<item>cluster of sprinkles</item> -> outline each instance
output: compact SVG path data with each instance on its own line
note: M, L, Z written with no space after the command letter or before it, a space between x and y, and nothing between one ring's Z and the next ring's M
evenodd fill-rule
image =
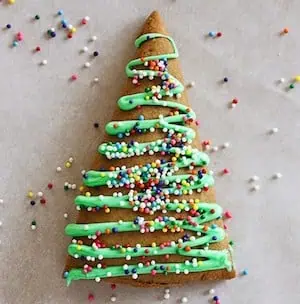
M62 29L65 31L67 39L72 39L74 35L77 31L77 28L67 21L64 15L64 11L61 9L57 11L56 16L61 18L58 27L49 27L46 31L46 36L50 39L57 37L57 29ZM18 32L14 34L14 36L11 45L12 48L17 48L24 39L24 32ZM90 16L84 16L79 23L81 27L82 26L86 26L90 20ZM32 48L32 53L39 53L43 51L40 45L36 46ZM75 73L70 75L69 80L74 81L78 80L79 75ZM44 59L39 62L40 66L44 66L48 65L48 59ZM100 54L96 49L91 53L91 57L95 58ZM40 15L37 14L32 17L32 21L37 21L41 19ZM97 36L93 35L87 40L90 42L94 42L97 40ZM89 68L92 64L88 61L83 64L84 68ZM12 28L12 23L7 23L4 28L8 30ZM84 52L88 52L88 47L84 46L82 50ZM94 83L98 83L98 79L96 76L93 81ZM10 5L14 3L14 0L11 1Z
M218 269L233 269L229 250L222 251L209 249L209 244L221 241L225 236L224 229L210 222L222 217L222 210L219 205L200 201L196 199L181 199L181 195L191 195L195 192L207 191L213 184L213 176L204 168L209 162L208 156L191 145L196 133L190 126L196 122L195 113L185 105L173 101L163 100L163 97L174 97L180 99L184 86L168 72L168 60L179 56L173 39L164 35L153 33L140 36L136 41L137 47L149 39L159 38L168 39L173 47L174 53L152 56L133 60L126 66L126 72L134 85L139 86L143 78L153 79L160 78L162 83L146 88L144 92L121 97L118 102L120 109L127 111L143 106L159 106L171 108L169 116L160 116L156 119L147 120L143 115L139 115L136 120L111 122L106 125L106 133L117 137L120 141L104 143L99 146L99 152L109 159L121 159L143 155L170 155L170 161L162 159L140 166L125 167L127 166L112 167L107 170L82 172L85 186L94 187L105 186L116 190L112 196L93 196L89 191L75 199L77 210L85 209L90 212L104 212L109 213L111 208L128 208L140 214L154 214L160 210L164 215L160 215L149 221L139 215L132 221L80 224L70 224L66 226L65 233L73 238L67 252L76 259L87 260L82 268L73 268L64 274L69 285L73 280L90 279L100 282L102 278L118 276L130 276L135 280L142 274L149 274L153 276L163 273L190 274L188 273ZM159 231L185 234L176 241L169 241L144 247L140 243L132 247L119 244L110 247L101 239L103 234L119 233L137 231L143 234ZM166 137L145 143L134 141L126 142L122 140L134 134L142 134L160 129ZM188 258L180 263L157 263L153 257L164 255L166 262L171 255L180 255ZM118 266L108 266L104 261L108 258L125 259L125 264ZM134 257L140 257L145 255L149 256L149 260L135 264L126 264ZM91 246L84 244L80 237L87 237L92 240ZM171 210L183 215L178 218L166 215ZM179 174L179 170L187 167L189 173ZM188 298L182 297L181 302L186 303ZM98 261L96 267L89 263ZM119 188L127 189L126 195ZM178 196L178 199L171 199L171 195ZM135 69L143 65L146 69Z

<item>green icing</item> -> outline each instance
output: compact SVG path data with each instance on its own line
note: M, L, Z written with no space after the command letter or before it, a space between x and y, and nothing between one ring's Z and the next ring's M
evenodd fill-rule
M216 204L195 201L191 202L156 198L154 203L144 203L145 193L130 190L127 195L105 196L78 196L75 200L76 205L87 209L108 207L113 208L132 208L135 212L143 205L153 213L160 210L181 212L186 211L193 211L199 213L184 220L178 220L173 217L158 217L153 221L144 221L143 217L138 217L133 221L81 224L68 224L65 230L66 234L75 237L88 236L92 238L99 233L115 233L137 231L143 233L169 229L173 231L188 230L197 234L182 242L172 242L164 248L156 247L121 248L115 246L111 248L98 248L93 242L92 246L73 244L69 245L68 253L75 258L84 257L88 260L93 260L107 258L128 258L141 256L180 255L193 258L182 263L171 263L144 265L140 263L136 265L112 266L104 268L99 267L85 273L82 269L71 269L67 276L68 286L72 280L89 279L94 279L98 282L102 278L129 275L136 279L139 274L172 273L184 273L223 269L231 270L232 266L229 250L209 250L207 245L223 240L225 236L224 230L215 224L208 226L204 223L220 218L222 213L221 207ZM162 193L175 195L190 194L192 190L201 191L202 188L214 185L213 177L209 174L174 174L181 168L204 166L210 162L207 155L190 145L195 137L195 131L187 125L187 121L194 120L196 116L192 109L180 103L161 99L165 97L175 97L180 98L180 94L185 90L182 83L166 71L158 71L146 69L136 70L135 68L153 60L165 60L178 58L178 51L172 38L158 33L141 35L135 42L136 48L149 39L161 38L168 39L172 45L174 51L169 54L157 55L136 59L129 62L126 67L127 76L134 79L147 77L153 79L158 77L162 79L162 86L156 86L137 94L122 96L118 101L119 109L126 111L132 110L140 106L158 106L171 108L175 111L174 115L165 117L161 115L156 119L147 119L143 117L136 120L120 121L114 121L107 124L105 129L108 134L122 138L131 134L131 130L136 130L140 133L151 132L159 129L168 134L165 138L143 143L137 142L115 142L103 143L98 147L99 152L109 159L118 159L142 155L147 153L151 155L158 152L171 154L175 155L175 161L159 164L159 169L164 171L159 180L163 184ZM122 187L128 184L120 176L125 175L133 186L140 172L150 172L151 164L140 167L127 168L117 168L113 171L88 171L84 177L84 184L93 187L97 186ZM179 139L184 138L179 146L174 145L172 135L176 134ZM141 177L144 183L148 182L153 176L149 174L145 177ZM171 87L164 87L164 81L171 83ZM196 247L206 245L205 249ZM151 195L156 192L150 190Z
M145 266L140 263L136 265L112 266L104 269L94 268L91 272L83 273L81 269L72 269L68 275L67 280L68 286L74 280L89 279L93 279L99 282L101 278L112 277L116 277L123 276L136 273L138 275L151 273L155 267L155 272L161 274L174 273L178 274L182 273L186 274L196 272L206 271L211 270L226 269L230 271L232 267L231 263L228 257L228 251L218 251L202 250L202 257L208 259L203 261L198 261L194 260L194 262L188 264L182 263L168 263L167 265L168 269L165 269L166 266L165 264L157 264L149 266ZM162 266L164 269L161 269Z

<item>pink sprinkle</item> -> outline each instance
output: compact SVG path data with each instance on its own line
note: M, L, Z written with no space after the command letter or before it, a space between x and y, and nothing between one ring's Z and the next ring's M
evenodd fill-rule
M71 81L72 80L74 81L78 79L78 76L75 74L74 73L71 77Z
M225 230L229 229L227 228L229 227L225 224L223 224L224 231Z
M152 271L151 269L151 275L155 276L157 272L155 272L157 271L153 269Z
M200 124L200 123L197 119L195 122L196 126L199 126Z
M24 37L23 33L19 32L16 34L16 38L18 41L22 41L24 38Z
M224 215L227 219L231 219L232 217L232 213L231 215L230 211L226 211L225 213L224 211Z

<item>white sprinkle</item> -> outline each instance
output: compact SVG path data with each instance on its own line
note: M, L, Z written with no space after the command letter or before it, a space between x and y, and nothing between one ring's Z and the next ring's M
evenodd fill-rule
M188 298L186 297L182 297L181 299L181 303L187 303L188 302Z
M47 65L48 63L49 62L45 59L43 60L42 60L41 64L43 65Z
M100 82L99 81L99 78L95 77L93 81L96 83Z
M50 28L51 33L52 32L55 32L55 28Z
M209 292L210 295L213 295L215 293L215 289L210 289Z
M166 293L170 293L170 289L168 288L167 288L163 291Z
M98 284L101 280L101 278L100 277L96 277L95 280Z
M36 225L31 225L31 229L34 230L36 230Z
M38 197L42 197L43 195L43 191L42 193L41 191L37 193Z
M2 199L0 199L0 204L3 204L4 202L4 200Z
M2 223L4 222L0 221L0 227L4 224Z
M91 62L86 62L84 65L84 67L89 68L91 64L89 63Z
M222 146L225 150L227 148L231 145L230 144L229 142L225 142Z
M212 149L212 151L216 152L216 150L217 152L219 148L218 147L218 146L214 146Z
M67 27L70 31L73 27L73 25L72 24L68 24Z
M285 81L285 79L284 78L280 78L279 81L280 83L284 83Z
M85 16L84 19L84 20L89 21L90 19L90 17L89 16Z
M71 189L72 188L72 184L68 183L68 189Z
M252 188L253 191L257 191L260 190L260 185L254 185Z
M89 228L89 227L86 223L84 226L84 230L88 230Z
M82 52L88 52L88 48L89 47L85 46L82 48Z
M68 217L68 213L64 213L64 218L67 219Z
M282 174L278 172L279 173L275 173L273 177L275 179L280 179L282 176Z
M231 108L235 108L236 106L236 104L235 103L231 103Z
M92 36L91 39L91 41L96 41L97 40L97 36Z
M75 190L77 186L75 185L77 184L72 184L71 187L74 191Z
M270 132L272 134L276 133L280 130L276 127L275 127L271 129Z
M169 299L170 298L170 294L169 293L165 293L164 295L164 299Z
M61 167L57 167L56 170L57 172L61 172L62 170L62 168Z
M69 157L69 160L68 160L71 164L74 160L73 157Z
M255 175L251 177L250 180L251 181L258 181L259 179L259 177Z

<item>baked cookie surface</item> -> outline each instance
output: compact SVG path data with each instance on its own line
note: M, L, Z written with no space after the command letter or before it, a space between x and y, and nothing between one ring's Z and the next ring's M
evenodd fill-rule
M196 115L189 106L178 61L178 51L174 41L167 32L160 16L157 12L153 12L146 21L141 34L135 42L137 49L136 59L130 61L126 67L128 81L111 120L106 124L106 134L90 171L83 175L85 190L74 200L79 212L76 224L69 224L65 230L66 234L74 238L68 248L68 256L64 275L69 285L73 280L88 279L99 282L103 279L117 283L126 283L138 286L158 286L184 283L193 281L230 279L235 276L230 246L223 226L222 209L216 202L213 188L214 179L206 167L209 163L209 157L202 152L197 127Z

